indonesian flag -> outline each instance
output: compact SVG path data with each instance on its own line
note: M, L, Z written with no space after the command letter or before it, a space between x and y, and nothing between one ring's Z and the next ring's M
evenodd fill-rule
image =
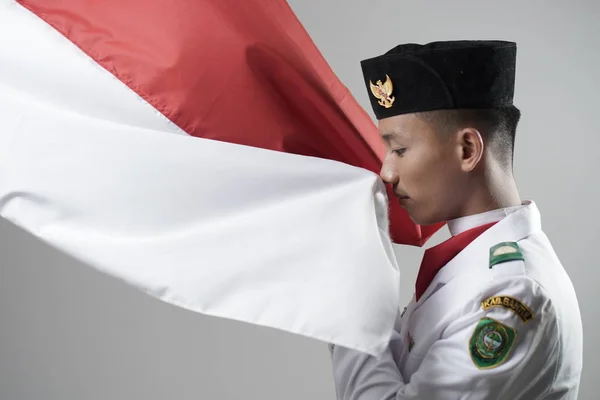
M387 345L398 309L399 276L391 242L421 246L440 226L415 226L394 200L389 205L386 189L377 176L384 150L373 122L338 80L284 0L151 0L54 0L0 0L0 215L62 251L161 300L200 313L266 326L375 354Z

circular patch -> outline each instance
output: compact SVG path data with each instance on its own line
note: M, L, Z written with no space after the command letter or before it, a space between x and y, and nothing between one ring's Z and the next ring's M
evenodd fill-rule
M507 342L507 334L505 329L501 326L495 323L491 323L486 325L479 330L476 340L476 349L480 356L484 358L492 358L501 353Z
M479 322L473 333L470 344L471 355L474 362L479 368L491 368L496 366L503 362L511 349L516 333L514 329L490 318L482 318Z

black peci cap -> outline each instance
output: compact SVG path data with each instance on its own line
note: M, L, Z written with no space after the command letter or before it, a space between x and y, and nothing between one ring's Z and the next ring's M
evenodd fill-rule
M362 61L361 65L370 100L377 119L382 119L402 114L444 109L493 108L512 105L514 93L516 54L516 43L503 41L443 41L423 45L415 44L405 44L397 46L383 55Z

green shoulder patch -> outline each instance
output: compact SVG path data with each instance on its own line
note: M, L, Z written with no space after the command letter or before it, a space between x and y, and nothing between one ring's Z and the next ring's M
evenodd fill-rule
M494 265L505 262L509 261L520 260L525 260L519 246L516 242L503 242L493 246L490 250L490 257L489 268L491 269Z
M500 322L490 318L481 318L472 335L469 346L472 360L477 367L481 369L488 369L493 368L503 363L509 354L516 338L516 330Z

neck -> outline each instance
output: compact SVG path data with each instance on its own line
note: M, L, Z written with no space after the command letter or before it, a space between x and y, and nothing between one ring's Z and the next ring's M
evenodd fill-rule
M476 188L471 192L462 206L456 218L478 214L497 209L521 205L522 203L511 171L507 171L501 168L498 167L494 168L490 168L479 176L472 178L480 181L472 187Z

